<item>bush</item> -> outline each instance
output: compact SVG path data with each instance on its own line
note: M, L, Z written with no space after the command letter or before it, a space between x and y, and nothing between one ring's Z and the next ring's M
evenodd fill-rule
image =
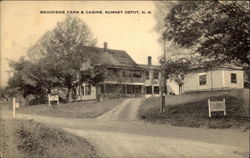
M29 105L35 105L44 104L48 104L48 99L46 95L46 97L44 96L40 96L42 97L37 97L29 102Z

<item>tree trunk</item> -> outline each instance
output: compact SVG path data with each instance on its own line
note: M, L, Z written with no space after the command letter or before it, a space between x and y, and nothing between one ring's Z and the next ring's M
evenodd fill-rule
M68 90L66 96L66 101L68 102L72 102L72 87L68 87Z
M96 85L96 98L97 102L101 101L101 92L100 87L101 89L100 85Z

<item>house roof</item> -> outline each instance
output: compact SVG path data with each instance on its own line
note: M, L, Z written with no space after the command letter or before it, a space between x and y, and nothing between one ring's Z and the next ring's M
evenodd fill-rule
M208 71L221 69L226 70L243 70L244 68L244 67L239 65L234 62L231 62L225 63L219 60L218 61L216 60L205 60L207 61L195 62L197 63L192 63L189 69L190 71L195 70Z
M106 51L105 52L103 48L93 47L81 47L80 49L89 53L91 57L91 61L95 64L103 64L113 66L121 66L132 67L136 67L137 65L133 59L127 54L127 52L122 50L106 49Z
M219 70L236 70L243 71L243 68L242 67L232 66L215 66L213 67L195 67L190 69L189 68L190 72L195 71L209 71L214 70L212 71Z

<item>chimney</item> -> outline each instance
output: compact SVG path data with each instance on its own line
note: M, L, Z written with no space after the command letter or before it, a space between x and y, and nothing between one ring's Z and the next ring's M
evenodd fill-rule
M108 47L108 43L106 42L104 42L104 51L107 51Z
M150 56L148 56L148 65L152 65L152 57Z

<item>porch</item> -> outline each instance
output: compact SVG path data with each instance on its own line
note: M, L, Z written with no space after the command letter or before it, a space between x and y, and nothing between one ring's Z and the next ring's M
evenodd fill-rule
M104 83L100 85L100 93L98 94L101 94L103 98L111 98L128 97L143 97L145 94L145 87L142 85L124 84L116 84Z

